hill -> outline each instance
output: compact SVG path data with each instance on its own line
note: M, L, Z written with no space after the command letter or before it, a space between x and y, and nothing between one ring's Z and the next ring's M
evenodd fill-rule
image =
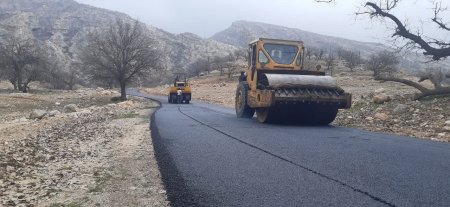
M334 50L338 48L343 48L348 50L361 51L362 55L365 56L387 49L384 45L377 43L362 42L341 38L318 34L298 29L263 23L246 21L236 21L228 28L212 36L211 39L224 43L240 47L244 47L251 41L260 37L280 39L299 40L304 41L306 46L328 50L330 49Z
M0 3L0 40L12 35L28 39L35 39L44 42L57 53L62 62L70 62L79 44L86 40L86 35L93 30L106 26L117 19L122 19L126 21L134 21L131 17L122 13L94 7L78 3L72 0L2 0ZM187 33L176 35L155 27L147 25L146 32L160 44L161 50L169 51L164 59L164 65L169 69L184 67L197 58L203 56L209 56L224 55L233 51L235 47L208 39L204 39L196 35Z

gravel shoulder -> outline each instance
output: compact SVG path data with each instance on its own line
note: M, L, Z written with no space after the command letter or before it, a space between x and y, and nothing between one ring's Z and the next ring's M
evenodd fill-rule
M357 128L372 131L434 140L450 142L450 104L450 97L446 96L438 97L433 97L418 101L414 101L412 98L417 91L413 88L402 84L391 82L381 82L373 80L371 72L359 70L351 73L344 68L335 71L333 76L337 79L338 83L343 89L352 94L353 98L352 108L348 110L341 110L332 125L339 126ZM236 87L238 82L236 77L231 80L225 77L215 76L212 75L193 79L192 78L191 83L193 90L193 100L199 100L234 108L234 100ZM141 91L151 94L167 96L168 85L158 87L142 89ZM374 102L374 97L378 94L383 94L389 97L390 100L379 104ZM425 86L430 87L431 83L428 81L424 81ZM415 77L406 77L413 81Z
M119 103L110 103L109 99L116 93L101 89L96 90L87 89L68 92L56 91L36 91L31 94L20 94L0 93L0 112L2 119L0 126L0 206L162 206L169 206L165 191L154 155L149 126L151 115L158 105L154 102L139 98L132 98L128 101ZM57 110L61 112L54 115L47 114L41 119L30 119L29 114L36 109L51 111ZM76 111L64 113L64 106L76 104Z

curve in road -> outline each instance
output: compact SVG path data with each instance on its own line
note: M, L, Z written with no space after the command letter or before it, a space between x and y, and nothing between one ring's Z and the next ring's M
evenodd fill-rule
M272 125L261 124L253 120L235 118L233 109L202 103L194 103L187 105L164 104L164 97L149 97L161 101L162 105L152 118L152 133L157 157L170 200L174 206L450 206L450 144L364 131L348 128L330 126L324 127Z

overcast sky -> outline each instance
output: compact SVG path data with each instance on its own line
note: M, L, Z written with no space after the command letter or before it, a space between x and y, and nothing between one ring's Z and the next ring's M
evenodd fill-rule
M393 33L386 31L386 25L382 25L378 22L371 22L367 16L357 16L353 15L361 6L361 0L339 0L333 4L317 3L312 0L75 0L79 2L112 10L123 12L146 23L172 33L191 32L206 38L229 27L233 21L241 20L256 21L296 28L312 32L362 41L383 42ZM433 35L436 31L435 27L428 27L432 12L431 0L404 0L395 12L400 19L407 20L409 24L428 31Z

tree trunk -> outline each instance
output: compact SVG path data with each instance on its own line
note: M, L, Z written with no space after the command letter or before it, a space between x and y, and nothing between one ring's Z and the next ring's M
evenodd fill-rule
M417 89L423 93L424 93L430 90L429 89L424 87L425 86L420 85L420 84L413 81L408 80L399 78L390 77L378 76L377 76L376 75L375 80L388 81L402 83L409 86L413 87Z
M430 96L437 95L450 95L450 87L447 87L443 88L439 88L432 90L426 91L428 92L423 92L419 94L416 94L414 98L417 100Z
M19 73L17 73L17 86L19 91L23 91L24 89L22 77L22 75L19 71Z
M120 82L121 94L121 98L119 98L123 101L127 100L126 91L126 83L122 82L121 84Z
M22 90L20 90L24 93L28 93L28 87L29 89L28 84L29 83L24 83L22 87Z
M14 90L17 90L18 89L17 84L17 80L15 79L11 79L8 81L10 81L12 85L13 83Z
M375 77L375 80L388 81L396 82L404 84L415 88L421 92L417 94L416 94L414 98L416 100L418 100L429 96L438 95L450 95L450 87L443 87L431 89L429 89L425 87L418 83L408 80L399 78L387 77L377 76L379 77Z

